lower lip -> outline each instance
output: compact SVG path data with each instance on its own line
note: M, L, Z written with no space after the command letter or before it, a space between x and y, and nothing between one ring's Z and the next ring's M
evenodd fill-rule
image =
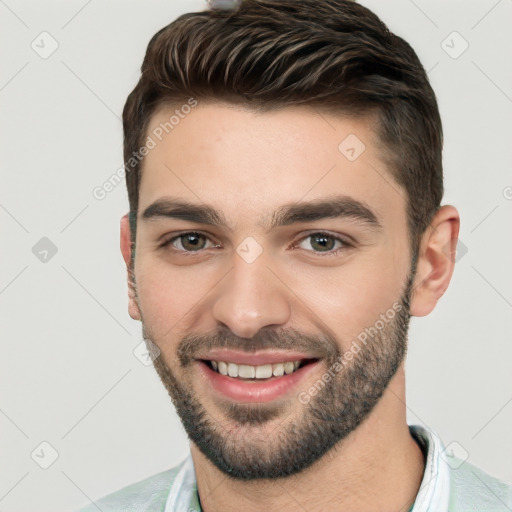
M320 361L314 361L302 367L290 374L266 379L250 379L244 380L223 375L215 371L202 361L198 361L199 368L213 389L222 395L232 400L243 402L268 402L284 396L292 392L318 365Z

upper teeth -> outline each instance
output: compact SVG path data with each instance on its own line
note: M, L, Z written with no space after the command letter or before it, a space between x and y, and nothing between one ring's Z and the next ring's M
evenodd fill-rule
M237 364L230 362L218 361L211 361L212 367L223 375L233 377L248 378L265 379L274 376L281 376L284 374L290 374L299 367L301 361L279 363L275 364L269 364L256 366Z

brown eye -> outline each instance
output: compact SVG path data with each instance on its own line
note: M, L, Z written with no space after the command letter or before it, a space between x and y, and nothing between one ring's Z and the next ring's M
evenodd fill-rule
M322 252L325 251L329 251L333 249L335 245L335 239L330 236L322 234L311 235L312 242L311 245L314 249L318 249Z
M341 250L352 247L349 243L340 238L328 233L319 232L317 233L313 233L307 236L300 241L299 247L308 250L309 252L320 253L318 254L324 253L327 255L337 254ZM312 251L307 247L307 245L312 248Z
M206 242L206 238L202 235L192 233L190 234L181 235L178 239L181 243L182 247L186 250L196 251L197 250L203 249Z
M172 246L172 247L176 252L189 253L198 252L206 248L215 247L215 245L210 241L208 237L200 233L192 232L187 232L170 238L162 244L162 247ZM212 245L207 246L208 242Z

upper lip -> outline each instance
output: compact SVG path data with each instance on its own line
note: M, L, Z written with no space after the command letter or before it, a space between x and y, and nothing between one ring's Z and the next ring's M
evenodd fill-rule
M297 352L283 351L264 351L249 353L223 349L219 349L211 351L203 357L197 358L203 360L231 362L237 364L242 364L254 366L269 364L274 364L288 362L299 361L307 359L317 359L318 357Z

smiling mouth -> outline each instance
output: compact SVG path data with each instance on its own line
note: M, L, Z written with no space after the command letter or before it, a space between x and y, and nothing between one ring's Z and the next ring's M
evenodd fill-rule
M202 360L210 369L221 375L243 380L258 380L269 379L273 377L281 377L284 375L289 375L306 366L319 360L317 359L303 359L301 360L280 362L271 364L253 365L239 364L227 361Z

